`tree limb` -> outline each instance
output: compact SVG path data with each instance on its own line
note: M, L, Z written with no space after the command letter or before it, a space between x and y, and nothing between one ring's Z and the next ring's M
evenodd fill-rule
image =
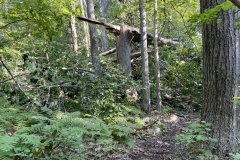
M14 78L21 76L27 75L32 73L28 72L26 73L24 73L14 76ZM0 81L0 83L4 83L8 81L13 80L13 78L8 79L3 81Z
M62 70L78 70L84 72L95 73L92 71L90 71L83 68L79 68L75 67L67 68L63 67Z
M24 19L20 19L10 22L3 26L0 26L0 29L6 28L8 26L14 23L17 23L27 19L29 18L22 18Z
M131 54L131 59L136 58L141 56L141 52L135 52ZM146 52L151 53L153 51L148 51Z
M111 24L109 23L102 22L97 20L90 19L83 16L78 16L77 18L80 20L88 22L94 24L105 26L106 29L118 36L120 35L120 26ZM139 29L138 28L130 27L132 26L127 26L129 30L132 34L133 38L132 39L133 42L140 42L140 36L141 34ZM180 44L180 42L179 41L175 41L171 39L167 39L159 37L158 44L161 46L165 45ZM153 40L154 38L153 34L149 33L147 33L147 36L148 44L153 44Z
M116 52L116 48L114 48L112 49L107 51L100 54L100 56L105 56L113 53Z
M0 60L4 67L8 72L14 81L17 86L20 90L21 91L22 91L24 95L28 98L25 92L23 91L18 83L8 68L3 61L1 56L0 55Z
M239 8L240 8L240 0L230 0L233 4Z

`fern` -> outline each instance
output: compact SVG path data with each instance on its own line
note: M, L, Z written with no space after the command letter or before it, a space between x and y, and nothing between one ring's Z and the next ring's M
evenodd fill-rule
M114 149L117 145L117 142L123 142L130 145L133 144L129 136L135 126L135 125L127 121L125 117L121 116L115 117L115 123L108 124L104 121L98 118L91 116L87 118L79 112L63 113L59 111L55 112L46 108L39 109L39 113L33 110L32 111L26 110L17 106L12 106L6 102L6 98L3 98L4 102L0 107L0 113L1 117L0 122L0 128L2 131L2 135L0 138L0 159L13 159L17 158L24 159L87 159L87 157L94 157L103 156L107 152ZM95 149L101 144L101 149L99 150L99 154L95 155ZM12 135L11 136L3 134L7 131L13 129L9 131Z

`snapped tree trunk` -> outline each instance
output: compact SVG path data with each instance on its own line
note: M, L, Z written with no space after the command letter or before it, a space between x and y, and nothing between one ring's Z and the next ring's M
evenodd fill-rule
M130 54L131 48L130 43L132 35L130 31L126 25L122 25L120 31L119 41L118 60L119 64L121 64L125 70L126 75L131 75L131 61Z
M139 0L140 17L140 21L141 39L141 48L142 66L142 74L143 86L144 90L143 91L143 102L142 106L143 110L149 112L150 110L150 92L149 75L148 60L147 43L147 38L146 21L146 14L144 4L144 0Z
M100 75L101 73L101 67L100 62L98 58L99 58L98 41L96 26L93 24L89 24L90 37L91 45L91 51L92 63L95 68L95 73L96 75ZM87 6L88 18L93 19L95 19L94 7L93 0L87 0Z
M219 23L215 20L209 24L204 24L202 29L203 35L203 106L201 118L206 121L212 123L212 129L210 136L217 139L214 145L216 149L216 153L220 156L224 156L227 154L235 151L235 147L240 141L240 108L232 101L235 96L239 96L239 83L238 83L240 76L240 30L235 28L235 20L240 14L231 9L227 11L219 11L218 17L223 21ZM203 13L205 9L209 9L225 1L223 0L201 0L200 2L201 12Z
M156 106L158 110L161 110L161 104L162 106L161 98L161 94L160 89L161 91L160 78L160 72L159 63L158 46L158 31L157 27L158 29L157 20L157 0L155 0L154 9L154 47L155 63L155 68L156 84L157 101L157 102Z

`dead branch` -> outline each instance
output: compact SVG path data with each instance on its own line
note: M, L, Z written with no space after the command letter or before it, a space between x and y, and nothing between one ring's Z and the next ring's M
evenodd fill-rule
M141 56L141 52L135 52L131 54L131 59L136 58ZM146 52L151 53L153 51L148 51Z
M32 74L29 72L25 73L24 73L13 76L14 78L22 76ZM0 81L0 83L4 83L8 81L13 80L14 79L12 78L2 81Z
M83 68L79 68L75 67L67 68L63 67L62 70L78 70L84 72L95 73L92 71L90 71Z
M113 53L116 52L116 48L114 48L112 49L107 51L100 54L100 56L105 56Z
M8 72L14 81L17 86L20 90L22 92L23 92L24 95L28 98L25 92L23 91L18 83L12 74L8 67L7 67L2 59L1 55L0 58L0 60L4 67Z
M0 29L6 28L8 26L14 23L17 23L23 21L30 18L28 18L27 16L27 18L19 19L8 23L2 26L0 26Z

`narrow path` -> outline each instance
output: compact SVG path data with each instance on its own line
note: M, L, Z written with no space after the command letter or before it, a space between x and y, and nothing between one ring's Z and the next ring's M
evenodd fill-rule
M155 114L149 115L149 118L157 121L161 122L164 127L161 129L161 133L154 135L154 132L151 126L140 131L139 134L141 133L141 136L135 136L135 146L129 149L127 149L126 153L129 160L173 160L174 158L174 153L179 150L175 144L175 135L178 134L188 126L189 125L184 122L188 122L195 121L199 120L199 113L188 114L184 113L175 113L173 114L165 114L163 115L159 114ZM173 115L177 116L178 120L174 122L170 122L170 117ZM178 156L179 160L181 160L180 156L179 158Z

